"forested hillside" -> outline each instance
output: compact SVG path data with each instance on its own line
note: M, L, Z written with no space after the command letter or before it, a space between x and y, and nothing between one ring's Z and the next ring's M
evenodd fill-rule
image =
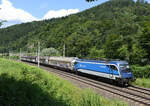
M41 48L48 48L52 47L57 49L62 53L64 43L66 46L66 56L75 56L85 58L83 57L96 58L105 58L118 59L122 59L130 61L130 63L135 64L148 64L150 59L150 4L143 0L138 0L135 2L132 0L111 0L107 2L100 5L79 13L65 17L57 19L46 20L38 22L34 22L12 26L4 29L0 29L0 52L7 52L11 50L19 50L20 47L31 52L36 51L38 39L41 43Z

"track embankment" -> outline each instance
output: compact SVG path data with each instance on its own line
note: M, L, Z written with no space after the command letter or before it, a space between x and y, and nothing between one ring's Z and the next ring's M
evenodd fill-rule
M49 72L50 72L54 73L67 80L69 80L79 87L83 89L90 88L94 90L96 92L104 96L105 97L114 99L114 98L122 100L127 102L132 106L150 106L150 89L148 89L140 87L135 86L131 86L124 88L110 84L99 81L94 79L88 78L84 76L80 75L76 75L76 74L72 72L68 72L52 68L44 66L40 66L40 68L41 68ZM27 64L34 65L36 64L30 63Z

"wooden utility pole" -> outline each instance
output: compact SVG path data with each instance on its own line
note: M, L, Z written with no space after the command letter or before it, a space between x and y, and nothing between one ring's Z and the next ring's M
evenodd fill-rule
M10 52L9 50L8 57L9 55L9 61L10 59Z
M21 47L20 49L20 62L21 60L22 55L21 52Z
M64 43L64 45L63 56L64 58L65 56L65 50L66 48Z

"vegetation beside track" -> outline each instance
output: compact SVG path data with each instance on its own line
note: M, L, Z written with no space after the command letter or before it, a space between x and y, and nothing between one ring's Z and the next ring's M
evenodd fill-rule
M59 77L51 73L46 72L38 68L21 63L16 62L11 60L1 59L0 60L0 103L3 105L22 105L24 106L31 105L60 106L99 106L103 105L116 106L122 106L126 105L126 104L117 100L110 100L100 96L100 95L96 94L90 90L83 91L82 89L78 88L74 85L67 81L62 79Z
M24 51L30 53L36 52L38 43L40 40L40 46L41 50L43 49L52 47L59 51L60 55L62 55L64 48L65 43L66 50L65 55L68 57L91 58L97 58L102 57L100 58L117 59L128 60L132 64L146 65L150 63L150 30L150 4L144 0L128 0L108 0L107 2L76 14L70 15L66 17L58 18L47 20L30 22L12 26L5 28L0 28L0 53L19 52L21 47L22 52Z
M145 87L146 88L150 88L150 78L148 79L142 78L138 78L137 77L136 82L132 83L138 86Z
M21 58L18 56L0 56L0 58L2 58L14 60L19 60Z
M143 66L133 65L131 66L133 67L131 67L133 71L134 77L137 79L136 82L132 83L135 85L147 88L150 88L150 82L149 84L150 80L150 65ZM14 60L19 60L19 57L17 56L9 56L11 57L7 56L3 56L4 57L2 58ZM0 56L1 59L2 57L2 56Z
M150 78L150 65L142 66L134 66L136 65L132 66L133 73L136 78Z
M136 78L136 82L132 83L138 86L141 86L146 88L150 88L150 65L144 66L139 66L133 65L135 66L132 66L133 73L135 78Z

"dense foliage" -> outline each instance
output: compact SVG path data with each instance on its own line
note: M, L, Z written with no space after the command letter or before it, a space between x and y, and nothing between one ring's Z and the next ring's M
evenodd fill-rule
M19 63L12 61L1 59L0 60L0 105L5 106L33 106L84 106L99 106L103 105L116 106L123 106L127 105L122 102L114 100L110 100L106 99L95 93L89 90L84 91L67 81L62 79L59 77L51 73L46 72L35 67L26 65L22 63Z
M96 58L94 57L104 58L119 59L128 60L132 64L137 64L144 65L150 63L150 35L150 4L143 0L138 0L135 2L132 0L109 0L109 1L95 7L87 10L80 13L61 18L29 23L14 26L2 29L0 29L0 52L7 52L13 50L19 50L20 47L27 51L31 52L35 52L37 48L37 43L40 39L42 49L43 48L52 48L50 47L57 49L61 54L63 51L63 45L66 44L66 56L74 56L85 58L85 57Z
M133 65L132 67L132 71L134 75L134 76L136 79L136 81L132 83L132 84L143 87L148 88L150 88L150 65L143 66L139 66Z
M138 66L134 66L136 65L132 66L132 70L133 70L134 77L139 78L149 78L150 80L150 65L144 66L145 67Z
M138 86L145 87L146 88L150 88L150 79L139 78L135 80L137 81L132 84L134 84Z

